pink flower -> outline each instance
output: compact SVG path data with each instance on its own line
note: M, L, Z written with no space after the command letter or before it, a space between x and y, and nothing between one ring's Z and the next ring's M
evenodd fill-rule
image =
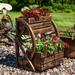
M54 34L53 39L55 39L55 40L59 38L59 36L55 35Z
M53 32L51 31L46 33L48 34L46 35L49 35Z
M65 43L66 42L61 42L61 44L63 44L65 48L69 48L69 44Z
M34 11L33 9L33 14L40 14L40 11L36 9Z
M52 41L54 45L58 45L59 43L54 40L55 41Z
M41 33L41 38L45 38L45 34L43 33Z
M32 10L32 14L36 16L39 16L41 12L41 9L40 8L36 8Z

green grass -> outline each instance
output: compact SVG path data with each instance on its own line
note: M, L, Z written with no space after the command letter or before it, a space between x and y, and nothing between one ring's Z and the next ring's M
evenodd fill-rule
M21 16L21 13L19 12L9 12L9 14L13 22L13 26L15 26L15 19L20 16ZM0 14L0 20L2 18L2 14Z
M73 26L75 23L75 13L52 13L51 16L52 14L52 18L55 22L57 27L60 28L64 29L68 29L72 27L73 27ZM20 12L10 12L9 14L11 17L13 21L14 27L15 25L15 18L19 17L21 14ZM0 19L2 16L2 14L0 14Z
M75 23L75 13L52 13L52 17L56 24L58 28L67 29L71 28L71 26L72 28Z
M19 12L10 12L9 14L13 21L13 26L15 26L16 20L17 17L21 16L21 13Z

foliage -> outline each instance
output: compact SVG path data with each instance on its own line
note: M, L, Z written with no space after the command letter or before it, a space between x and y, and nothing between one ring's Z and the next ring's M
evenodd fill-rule
M22 11L21 11L24 17L25 16L27 18L31 17L38 18L40 15L45 16L49 16L50 15L47 9L46 9L39 7L36 5L35 7L33 6L26 7L22 8ZM34 8L33 9L33 7L34 7Z
M71 13L51 13L52 17L52 19L53 19L55 23L57 28L60 29L66 30L67 29L72 28L75 23L75 13L73 12ZM16 24L15 20L16 22L15 18L21 16L21 13L19 12L9 12L9 14L12 20L13 20L13 24L15 28L15 22ZM2 14L0 14L0 21L2 17Z
M70 9L64 9L64 12L69 13L73 11Z
M50 12L54 12L53 7L51 6L43 6L42 8L46 9Z
M58 10L62 10L63 8L62 4L60 3L56 4L58 3L53 3L53 7L54 9L57 8Z
M73 3L71 6L72 11L74 11L75 13L75 5Z
M68 30L73 27L73 26L75 23L75 13L71 12L73 13L52 13L52 17L57 27L57 29L63 30L64 31Z
M36 49L35 47L36 52L48 52L46 53L52 54L57 52L61 50L65 47L65 43L57 36L55 35L51 37L49 37L49 39L44 38L46 37L41 37L37 38L36 43ZM31 45L28 45L28 48L31 48ZM42 35L41 33L40 35Z
M67 30L64 32L60 32L60 36L64 37L62 36L70 38L73 40L75 39L75 33L70 31L71 30Z
M30 4L34 5L37 4L43 6L50 6L50 9L51 7L53 12L56 11L57 11L61 10L62 12L62 8L64 12L67 11L72 9L73 12L74 10L75 12L75 0L2 0L3 3L8 3L12 5L13 6L13 10L20 11L22 7L27 6L31 5ZM69 13L70 12L71 12L70 10ZM54 10L55 11L53 11L53 10ZM64 10L65 10L66 11L64 11Z

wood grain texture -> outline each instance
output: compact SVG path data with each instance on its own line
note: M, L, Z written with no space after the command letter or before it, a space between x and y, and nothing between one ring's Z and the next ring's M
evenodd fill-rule
M32 61L33 64L31 66L33 69L33 65L36 69L36 70L41 71L45 70L49 68L51 68L59 64L60 60L58 61L54 61L57 60L58 57L60 57L59 59L63 60L61 58L63 58L62 54L63 56L63 54L62 52L60 56L59 52L58 54L55 55L57 56L51 55L46 54L48 53L45 54L41 53L39 54L35 52L36 43L35 42L36 35L39 33L43 33L48 32L55 30L55 34L58 35L58 34L57 30L53 21L52 21L50 16L40 16L40 17L36 19L32 17L33 18L29 18L27 19L23 17L19 18L17 18L16 23L17 21L16 26L16 31L17 37L18 39L18 35L20 37L22 34L26 35L23 33L26 33L30 35L31 36L32 44L32 50L31 48L32 51L31 52L27 51L26 54L28 59L29 57L30 61ZM25 63L24 59L22 62L21 60L17 60L17 62L21 62L21 64L25 64ZM18 59L19 59L19 56L16 52L17 56L16 54L17 58ZM22 47L22 43L18 45L18 46ZM18 40L20 42L19 38ZM57 64L54 63L58 62L57 63ZM17 48L16 49L17 51Z

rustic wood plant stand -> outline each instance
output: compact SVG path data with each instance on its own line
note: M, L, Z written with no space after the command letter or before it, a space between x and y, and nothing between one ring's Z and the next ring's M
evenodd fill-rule
M35 44L36 35L39 33L43 33L47 32L54 31L57 36L58 34L57 30L55 26L55 25L50 16L40 16L38 20L34 20L36 19L32 17L33 18L28 18L28 19L24 17L20 17L16 19L16 36L15 41L16 55L16 62L17 66L27 64L29 63L34 71L36 70L41 71L45 70L49 68L51 68L59 64L62 60L64 56L64 52L63 51L56 53L58 54L53 55L49 55L41 53L40 54L35 52L36 42ZM31 37L29 38L28 38L32 44L32 49L30 50L25 50L26 45L25 45L21 39L22 34L23 35L28 35ZM20 52L21 50L24 56L21 57L23 58L20 58L21 54L21 52Z

